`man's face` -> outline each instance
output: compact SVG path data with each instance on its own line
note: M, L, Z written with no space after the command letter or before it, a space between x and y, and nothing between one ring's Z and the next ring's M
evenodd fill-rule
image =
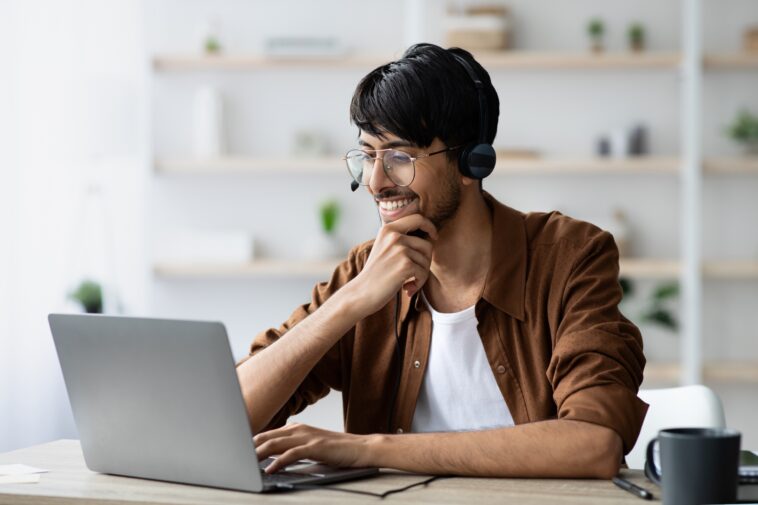
M382 163L378 162L373 165L370 183L367 188L377 204L383 224L390 223L402 217L417 213L424 215L440 230L448 220L454 216L460 204L461 196L461 185L459 173L454 163L450 163L445 153L419 159L415 163L415 177L409 186L398 186L385 174ZM362 149L367 150L395 149L407 153L413 157L440 150L446 147L442 141L436 138L428 148L422 149L403 139L388 133L382 139L362 131L359 140Z

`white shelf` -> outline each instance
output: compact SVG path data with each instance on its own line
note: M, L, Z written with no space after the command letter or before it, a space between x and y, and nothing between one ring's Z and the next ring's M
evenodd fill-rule
M555 52L503 51L501 52L478 52L474 55L482 65L491 70L503 69L673 69L677 67L681 60L680 52L606 52L602 53L580 52ZM258 54L230 54L208 55L179 54L154 56L152 63L155 71L204 71L213 70L250 71L280 68L315 67L323 69L358 68L370 69L396 59L401 55L387 55L303 57L269 57Z
M721 383L752 384L758 383L758 362L746 361L715 361L703 363L703 378L705 382ZM644 373L644 379L646 383L677 384L681 376L681 366L676 363L669 363L651 362L646 365Z
M619 262L620 266L620 276L645 279L673 279L677 278L680 272L680 262L676 260L646 259L634 258L621 258Z
M207 262L201 263L159 263L154 266L153 270L156 277L176 280L246 278L272 277L279 278L329 278L337 265L339 260L325 261L261 260L251 261L252 262L236 263Z
M715 260L704 262L703 272L705 277L713 279L730 280L753 280L758 279L758 260Z
M745 157L721 158L709 158L704 161L704 172L711 175L724 174L724 175L731 174L758 175L758 156L743 156Z
M675 174L679 172L681 160L675 157L646 157L617 159L609 158L514 158L503 157L499 158L493 175L503 174L514 175L531 175L543 174L547 175L570 174Z
M676 52L604 52L600 53L584 52L544 52L506 51L497 53L478 53L474 55L485 68L500 69L644 69L662 68L667 69L675 69L681 61L681 54Z
M636 278L647 279L677 279L681 272L681 262L676 260L642 259L630 258L620 258L620 275ZM703 262L702 273L704 278L715 280L758 280L758 259L755 260L709 260Z
M643 388L649 383L655 383L674 384L678 383L681 375L681 366L677 363L647 362L644 370L643 383Z
M292 260L258 260L244 263L171 263L167 262L159 263L154 266L154 272L157 277L176 279L189 278L202 278L206 279L235 277L239 278L260 277L329 277L340 260L324 261ZM621 274L632 277L655 278L672 278L677 276L679 267L677 261L642 259L621 259Z
M341 156L336 154L330 157L314 158L302 158L292 157L288 158L234 157L228 157L208 159L167 159L155 160L155 172L167 174L291 174L295 175L308 174L329 174L342 173L347 177L348 173Z
M479 52L474 55L482 65L489 69L512 69L516 70L543 69L674 69L680 65L683 56L678 52L606 52L602 53L576 52L503 51L499 52ZM396 59L401 55L349 55L301 57L271 57L259 54L238 53L213 55L193 54L158 55L151 60L155 71L161 72L184 71L249 71L281 68L316 67L323 69L332 69L348 68L369 69ZM703 66L705 70L758 69L758 53L737 52L704 55Z
M739 52L733 53L711 54L704 57L704 68L708 70L750 69L758 69L758 52L751 53L749 52Z
M264 70L278 68L317 67L321 69L328 68L372 68L390 61L393 57L382 55L354 56L325 56L303 57L269 57L258 54L225 54L213 55L191 54L178 54L174 55L163 55L154 57L152 63L155 71L212 71L216 70L233 71L243 71Z
M758 383L758 362L744 361L723 361L719 362L706 362L704 365L704 377L706 381L719 382L746 383Z
M521 158L500 156L492 176L579 174L678 174L681 161L675 157L645 157L620 159L600 158ZM228 157L209 159L160 159L155 161L155 172L167 174L339 174L347 176L347 171L340 155L334 155L320 158Z
M621 159L606 158L538 157L512 157L499 155L497 165L493 176L507 175L512 176L535 175L589 175L618 174L641 175L670 175L679 173L682 161L676 156L664 157L655 156L633 157ZM257 157L233 156L208 159L174 158L157 159L154 164L155 171L164 174L291 174L295 175L310 174L347 174L341 154L334 154L330 156L318 157ZM703 170L706 175L758 175L758 156L707 158L703 164Z
M201 278L256 277L260 276L277 277L329 277L340 260L322 261L296 260L257 260L241 263L159 263L154 266L155 276L167 278ZM677 279L682 268L679 260L640 258L620 258L620 275L640 279ZM751 280L758 279L758 260L718 260L704 262L703 275L711 279L736 280Z

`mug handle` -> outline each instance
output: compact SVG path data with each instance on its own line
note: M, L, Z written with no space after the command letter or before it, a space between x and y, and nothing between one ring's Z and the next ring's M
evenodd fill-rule
M654 451L655 445L658 441L657 437L650 441L647 447L646 454L646 458L644 472L647 478L659 486L661 483L661 477L660 470L656 466L654 458Z

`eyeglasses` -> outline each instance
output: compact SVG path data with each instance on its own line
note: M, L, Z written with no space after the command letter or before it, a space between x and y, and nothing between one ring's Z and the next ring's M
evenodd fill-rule
M391 181L398 186L409 186L415 178L415 162L420 159L455 150L461 146L455 146L429 153L420 154L414 157L404 152L392 149L374 150L351 149L342 159L346 162L351 178L357 183L364 186L369 185L376 160L381 159L384 172Z

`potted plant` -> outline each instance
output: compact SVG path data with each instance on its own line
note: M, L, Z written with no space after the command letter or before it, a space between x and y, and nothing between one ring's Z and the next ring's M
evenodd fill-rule
M642 314L642 321L659 325L673 332L677 332L679 327L678 321L674 314L674 309L673 305L679 297L679 285L677 281L659 284L653 292L648 308Z
M675 333L679 328L679 324L675 314L676 309L675 304L679 296L679 285L677 281L667 282L657 285L651 294L649 299L645 301L644 309L639 314L639 320L643 323L648 323L660 326ZM622 297L625 301L635 295L635 283L630 279L622 276L619 280L622 291Z
M644 26L640 23L632 23L629 27L627 33L628 37L629 47L632 51L637 52L642 52L645 48L645 44L646 34Z
M587 32L590 38L592 51L597 52L602 52L604 48L603 40L605 32L605 26L603 21L599 18L592 18L587 25Z
M205 24L202 36L202 47L206 55L216 55L220 54L222 50L222 46L219 35L219 24L217 20L213 19L208 19Z
M333 259L341 256L343 252L341 244L336 234L336 229L340 215L340 208L339 203L335 200L327 200L319 206L320 233L311 244L309 257L315 260L320 260Z
M333 235L335 231L340 211L339 204L334 200L330 200L323 203L319 209L323 231L328 235Z
M90 280L84 280L79 285L76 290L69 294L69 298L78 302L79 302L86 313L102 313L103 309L103 303L102 288L97 282Z
M221 45L219 41L216 37L210 36L205 39L204 43L204 47L206 54L213 55L219 54L221 51Z
M744 146L747 154L754 155L758 155L758 116L753 115L749 110L742 109L737 115L733 122L727 128L727 134L730 138Z

